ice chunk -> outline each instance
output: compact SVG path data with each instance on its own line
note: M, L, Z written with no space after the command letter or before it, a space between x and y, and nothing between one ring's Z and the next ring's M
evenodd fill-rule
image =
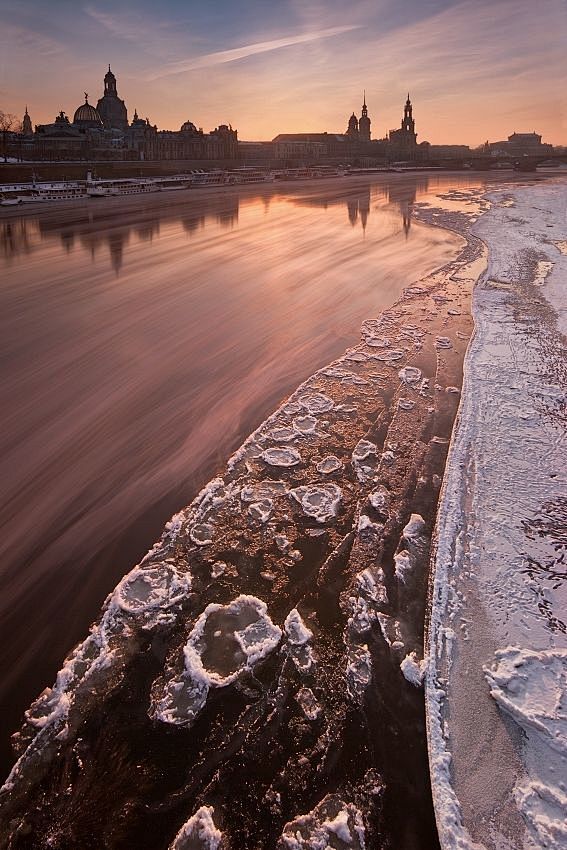
M316 467L318 472L325 474L330 474L337 471L342 468L342 463L336 456L332 455L327 455L323 460L318 463Z
M420 687L422 685L425 672L425 661L418 661L416 652L412 652L405 656L405 657L400 664L400 668L406 680L416 687Z
M213 806L201 806L180 829L170 846L170 850L218 850L222 840L222 833L216 826L213 819L214 811Z
M250 669L274 650L281 640L281 630L268 617L266 604L255 596L241 595L227 605L212 603L207 606L194 625L183 651L184 665L181 674L173 677L166 682L163 695L152 703L152 715L165 722L190 726L205 703L210 687L224 687L236 681L245 671Z
M182 600L188 591L190 585L189 576L180 576L174 566L166 563L155 563L145 567L138 566L123 578L116 588L115 593L116 604L124 611L130 614L140 614L152 609L164 609Z
M412 568L412 561L409 551L404 550L394 555L395 569L395 574L397 579L405 583Z
M303 416L297 417L293 420L293 427L295 431L301 434L314 434L317 424L317 419L310 415Z
M366 644L362 645L354 644L348 647L347 654L346 681L348 694L356 703L361 703L366 689L371 680L372 674L372 665L370 653Z
M371 492L368 498L371 505L381 516L387 518L389 515L389 509L391 497L389 491L383 485L379 485L375 490Z
M191 540L196 544L200 546L208 545L212 543L213 533L213 529L210 524L202 523L197 523L191 527L189 535Z
M401 359L404 355L404 351L401 349L391 349L389 348L372 355L372 359L387 363L393 363Z
M272 499L276 496L286 494L288 489L285 481L266 479L255 484L248 485L242 488L240 498L246 502L251 502L260 501L264 499Z
M326 412L330 410L334 407L334 401L322 393L315 393L313 394L305 395L301 396L298 400L302 407L306 408L310 414L316 414Z
M437 336L436 338L435 345L436 349L440 350L444 349L448 349L452 348L452 343L449 337L442 336Z
M284 623L284 628L288 641L295 645L299 645L304 644L312 639L313 633L306 626L298 611L294 608L288 615Z
M375 455L377 452L377 445L365 439L361 439L354 448L352 455L353 462L359 462L367 458L371 455Z
M425 523L420 514L412 513L408 522L403 530L403 536L408 541L414 541L424 536L425 532Z
M398 375L402 382L406 384L411 386L417 384L421 380L422 374L421 370L416 367L406 366L399 370Z
M295 430L291 428L286 426L277 427L267 432L266 436L271 439L277 442L287 442L292 440L296 438L297 434Z
M332 483L324 483L303 486L293 489L290 492L293 497L301 506L305 515L315 518L318 522L323 523L328 521L337 516L340 502L342 497L342 491L338 486Z
M331 850L335 848L342 850L365 850L365 831L361 812L351 803L345 803L338 794L329 794L309 813L298 816L286 824L276 850Z
M320 716L322 709L311 689L307 687L300 688L296 695L296 699L307 719L314 721Z
M262 523L266 523L271 515L273 508L273 500L266 498L260 501L251 503L248 508L248 514L253 518L260 521Z
M261 455L262 459L268 464L273 466L290 467L295 465L301 462L301 455L295 449L287 447L273 447L265 450Z

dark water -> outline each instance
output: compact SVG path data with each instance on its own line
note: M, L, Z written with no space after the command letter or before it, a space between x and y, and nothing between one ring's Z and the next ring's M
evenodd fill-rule
M270 411L307 376L357 341L360 322L392 303L406 285L452 257L461 241L456 236L411 223L411 205L435 191L477 184L476 180L395 176L371 184L331 182L327 187L286 187L255 195L251 189L215 197L192 194L185 200L143 199L137 212L110 201L90 201L72 209L48 209L0 220L2 365L0 391L3 425L0 435L0 557L2 584L0 640L3 773L11 762L8 739L29 702L52 681L65 653L84 635L107 593L159 535L164 521L191 498Z

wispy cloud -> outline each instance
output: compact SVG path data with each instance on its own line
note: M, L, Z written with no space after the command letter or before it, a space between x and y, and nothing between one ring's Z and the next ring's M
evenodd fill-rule
M280 49L286 47L315 41L339 35L360 28L360 25L348 25L332 27L310 32L263 42L259 42L229 50L214 52L189 59L168 64L145 78L149 81L154 80L167 76L202 68L223 64L243 59L250 56Z

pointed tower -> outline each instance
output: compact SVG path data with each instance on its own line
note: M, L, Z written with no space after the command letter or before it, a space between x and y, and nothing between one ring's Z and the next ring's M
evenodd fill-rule
M33 130L30 116L28 115L28 109L26 104L25 112L22 123L22 131L23 135L33 135Z
M105 129L116 129L124 131L128 130L128 121L126 105L118 96L117 89L117 82L109 64L107 72L104 77L104 93L97 103L97 109L103 122Z
M404 116L401 125L401 129L405 132L414 136L414 142L415 140L415 122L413 118L412 111L412 105L410 99L409 92L407 98L404 108Z
M359 141L369 142L371 137L371 122L368 116L368 112L365 97L365 92L364 90L363 99L363 103L361 116L358 122Z
M358 140L359 136L359 127L358 120L354 112L349 119L346 135L350 137L351 140Z

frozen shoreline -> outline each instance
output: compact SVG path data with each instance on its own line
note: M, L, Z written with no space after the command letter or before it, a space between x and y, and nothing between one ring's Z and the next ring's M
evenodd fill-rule
M558 850L567 846L565 769L567 760L567 636L562 613L566 609L565 564L565 510L567 491L564 464L565 335L567 302L565 298L567 185L560 180L553 184L506 189L487 195L493 206L471 229L489 248L489 267L476 286L473 301L475 331L466 358L461 405L451 445L437 522L434 562L435 571L429 639L426 697L433 794L441 843L446 850L482 847L491 850Z

